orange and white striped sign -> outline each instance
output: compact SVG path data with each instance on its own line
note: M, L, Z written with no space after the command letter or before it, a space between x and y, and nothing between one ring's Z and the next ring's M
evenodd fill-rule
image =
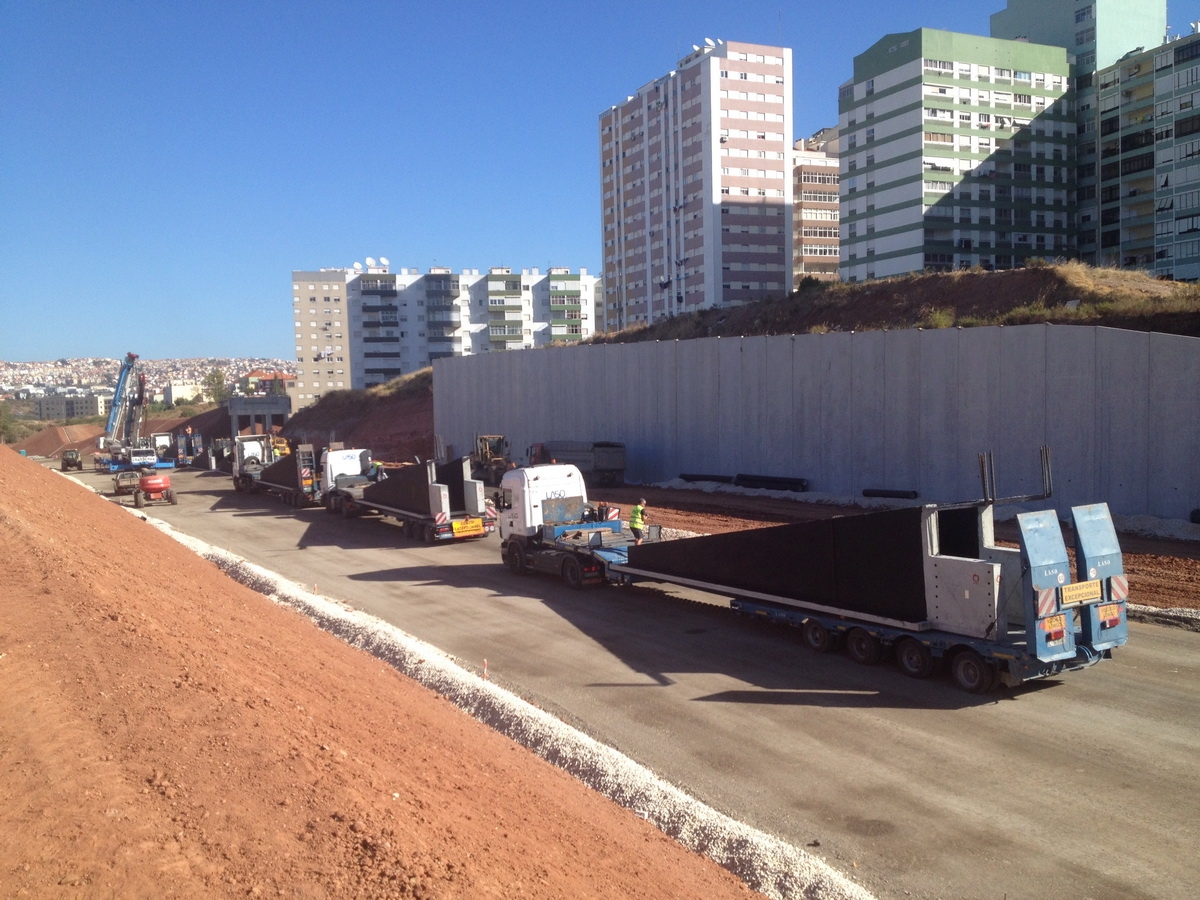
M1129 593L1128 576L1124 574L1115 575L1110 578L1110 592L1112 601L1124 601L1128 599Z
M1038 618L1050 615L1056 611L1057 605L1055 588L1039 589L1038 600Z
M606 517L608 521L614 521L620 519L620 511L619 507L608 507L607 510Z
M445 512L439 512L435 514L435 522L440 525L445 524L449 521L449 514Z

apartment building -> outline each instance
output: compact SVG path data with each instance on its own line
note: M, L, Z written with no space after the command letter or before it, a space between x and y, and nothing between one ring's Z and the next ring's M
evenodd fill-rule
M668 72L601 114L599 121L605 331L685 312L744 303L787 294L792 282L792 85L790 48L707 40Z
M816 133L811 138L796 140L793 150L793 289L798 289L803 279L834 280L838 278L839 256L839 170L837 129L828 127Z
M598 279L583 269L574 272L564 267L514 271L507 267L461 270L435 267L424 273L415 267L392 271L388 260L367 258L365 266L292 271L297 370L294 386L288 385L294 411L308 405L331 390L371 387L425 367L441 357L577 342L595 333L595 299Z
M74 395L51 394L37 399L35 404L36 414L39 419L57 421L72 419L88 418L107 415L112 397L92 394Z
M1030 257L1067 255L1074 252L1071 183L1076 127L1070 94L1070 68L1066 48L928 29L887 35L854 60L854 77L839 88L841 277L852 282L916 271L946 271L956 268L1004 269L1022 265Z
M1081 208L1081 240L1087 249L1084 257L1088 262L1146 270L1166 279L1195 280L1200 277L1200 34L1193 34L1141 52L1132 53L1095 74L1097 105L1086 112L1096 165L1087 172L1095 181L1091 209Z
M1096 69L1111 70L1125 55L1160 46L1166 40L1167 22L1166 0L1008 0L1006 9L991 16L991 35L998 38L1023 39L1065 47L1071 56L1078 124L1075 221L1079 236L1078 253L1088 263L1112 256L1113 246L1102 248L1097 245L1097 227L1101 218L1099 196L1096 126L1102 112L1098 109ZM1106 101L1111 111L1112 96L1108 94Z
M1131 50L1156 47L1164 42L1167 29L1166 0L1007 0L1007 8L990 16L990 33L993 38L1023 40L1066 48L1072 55L1076 73L1084 73L1111 66Z

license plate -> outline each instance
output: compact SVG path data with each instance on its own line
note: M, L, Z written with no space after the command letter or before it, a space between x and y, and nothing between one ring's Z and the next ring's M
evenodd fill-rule
M484 534L484 527L482 518L469 518L462 520L455 520L452 524L453 533L458 536L480 535Z
M1061 614L1044 619L1043 627L1046 632L1065 631L1065 616Z
M1065 585L1061 589L1061 601L1064 606L1073 605L1092 600L1100 599L1102 595L1100 580L1093 580Z

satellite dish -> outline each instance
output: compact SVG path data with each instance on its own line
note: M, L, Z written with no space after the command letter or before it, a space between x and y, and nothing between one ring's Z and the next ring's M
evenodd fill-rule
M697 51L700 49L698 45L692 44L693 51Z
M374 267L376 264L376 259L369 257L366 258L366 263L368 267Z
M361 263L360 262L356 262L353 264L353 268L357 271L361 271L363 267Z
M379 260L380 264L384 266L389 266L390 264L388 258L384 257L380 257Z
M708 47L712 48L716 46L715 42L709 38L705 38L704 41Z

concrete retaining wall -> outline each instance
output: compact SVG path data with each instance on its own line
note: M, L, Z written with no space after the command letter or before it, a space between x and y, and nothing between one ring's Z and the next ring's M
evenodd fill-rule
M1031 326L709 339L496 353L435 361L434 429L455 453L469 453L476 433L505 433L518 457L533 442L548 440L616 440L627 444L629 482L658 483L684 472L722 474L750 473L807 478L812 491L857 497L865 487L914 491L926 502L966 500L980 496L977 453L994 450L999 493L1008 495L1040 491L1039 445L1053 450L1056 506L1063 511L1075 504L1106 501L1115 513L1185 519L1200 501L1200 339L1093 327Z

